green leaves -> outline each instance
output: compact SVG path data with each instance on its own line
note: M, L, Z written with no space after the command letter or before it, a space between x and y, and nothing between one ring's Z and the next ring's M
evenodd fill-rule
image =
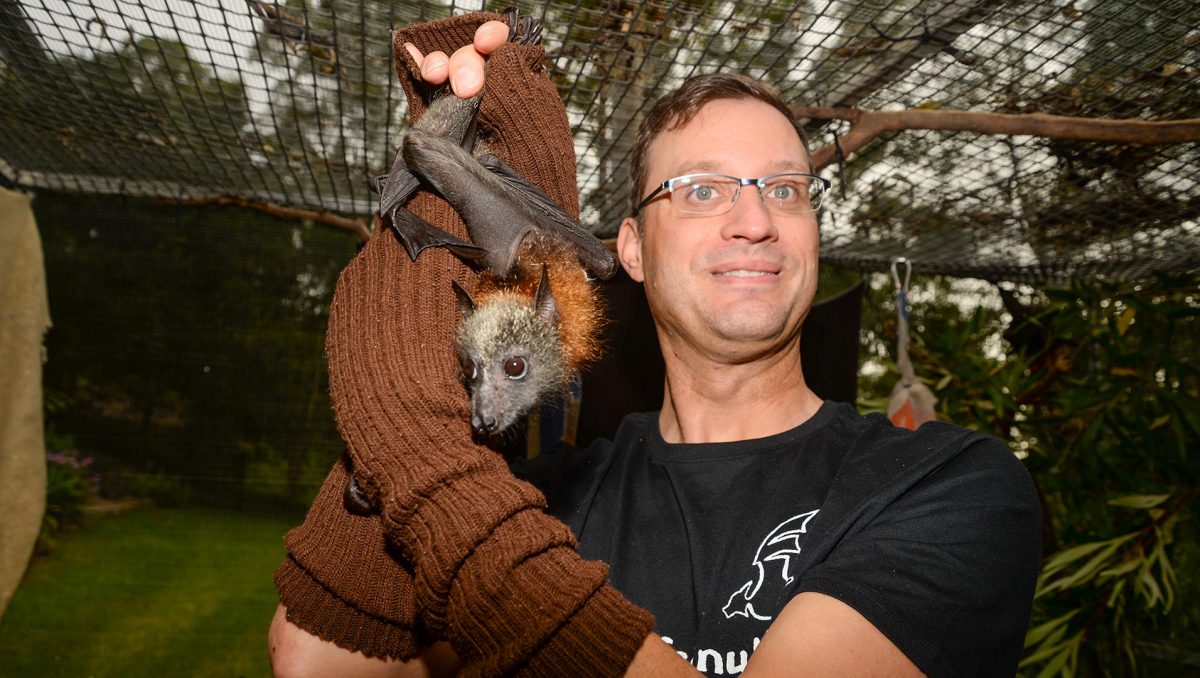
M1177 545L1177 529L1192 512L1200 485L1200 333L1200 276L1194 274L1128 283L1078 282L1071 288L1006 292L1005 310L1017 319L1009 326L983 303L969 312L946 301L966 285L926 279L913 285L913 357L918 377L936 390L939 418L998 436L1023 458L1041 492L1046 523L1045 558L1020 671L1027 676L1137 675L1139 650L1147 640L1195 647L1195 619L1200 618L1200 595L1183 590L1195 577L1176 575L1200 569L1194 540ZM889 356L894 337L880 331L894 311L886 283L864 310L864 334L882 346L868 345L868 355ZM895 374L885 373L859 382L865 401L895 383Z
M1026 655L1020 663L1020 669L1041 666L1038 676L1074 676L1078 669L1078 654L1088 641L1100 646L1108 646L1133 670L1135 660L1134 609L1127 604L1131 591L1144 610L1166 612L1173 605L1176 577L1165 548L1172 540L1171 530L1178 515L1162 507L1172 495L1157 495L1129 495L1110 500L1107 505L1144 511L1146 523L1141 529L1109 539L1075 545L1052 555L1044 565L1035 597L1039 603L1072 598L1081 603L1066 613L1033 627L1026 636ZM1176 511L1189 500L1186 494L1183 501L1171 505Z
M1039 581L1036 596L1041 596L1082 584L1096 576L1104 565L1109 564L1122 545L1137 536L1136 532L1113 539L1075 546L1057 554L1046 563ZM1083 565L1062 576L1055 577L1071 565L1088 556L1092 556Z

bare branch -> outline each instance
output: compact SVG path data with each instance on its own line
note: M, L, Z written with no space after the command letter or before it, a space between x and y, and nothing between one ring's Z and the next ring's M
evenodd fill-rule
M1016 136L1024 135L1077 140L1149 145L1186 143L1200 141L1200 119L1161 121L1099 119L1041 114L1008 114L974 111L912 109L900 111L870 111L852 108L802 107L792 107L798 117L813 119L839 119L851 122L851 130L838 140L845 155L850 155L885 132L916 129L975 132L981 134ZM813 151L813 164L817 170L836 162L836 149L832 143Z
M331 212L292 208L259 200L255 200L234 196L215 196L211 197L164 200L159 201L169 204L192 206L235 206L257 210L279 217L310 220L350 231L361 241L366 242L370 237L370 232L362 220L344 217Z

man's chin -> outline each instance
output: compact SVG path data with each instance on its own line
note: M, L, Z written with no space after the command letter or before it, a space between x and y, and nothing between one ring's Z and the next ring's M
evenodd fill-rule
M778 340L787 329L784 319L775 314L750 308L743 308L735 311L717 315L712 318L712 326L716 334L727 341L742 342L753 344Z

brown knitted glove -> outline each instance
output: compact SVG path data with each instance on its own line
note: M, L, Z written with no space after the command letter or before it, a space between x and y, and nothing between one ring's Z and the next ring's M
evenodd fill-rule
M459 378L453 335L460 319L450 281L474 288L474 275L446 249L427 249L414 264L389 230L378 233L341 275L331 309L327 343L331 392L338 426L349 447L360 486L382 510L383 524L411 565L420 617L433 635L449 640L464 664L464 675L621 675L654 624L649 614L628 602L606 583L606 566L580 560L568 528L543 513L544 499L535 488L512 477L500 456L471 442L468 400ZM578 212L570 131L557 92L541 71L542 47L506 45L490 57L479 125L493 151L574 214ZM471 41L476 26L497 15L475 14L398 31L394 39L400 74L414 114L421 112L415 66L401 46L410 41L425 53L438 49L448 52ZM407 204L409 209L460 238L466 230L449 205L424 191Z
M274 579L281 603L287 608L289 621L308 632L344 648L361 652L368 657L410 659L431 642L420 633L411 574L388 550L379 516L352 515L343 505L343 491L349 478L344 459L337 462L320 490L303 524L289 532L285 539L288 557L276 570Z

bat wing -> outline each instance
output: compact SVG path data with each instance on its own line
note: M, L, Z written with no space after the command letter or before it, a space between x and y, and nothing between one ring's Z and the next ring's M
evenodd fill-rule
M616 258L596 236L587 230L544 192L494 155L486 154L476 158L479 162L501 180L507 189L511 191L523 202L528 205L537 217L539 227L554 233L574 247L581 261L600 279L607 280L616 272Z
M445 247L464 259L477 260L486 255L486 250L469 242L461 240L401 206L396 206L391 215L391 224L413 262L423 250L430 247Z
M420 186L421 181L409 167L404 155L404 141L402 140L388 174L374 179L374 187L380 196L380 214L388 216L397 235L413 260L427 247L445 247L464 259L478 260L487 253L483 248L457 238L404 208L404 204ZM475 121L482 93L469 100L462 100L450 93L445 93L434 101L424 115L405 136L412 134L416 130L442 139L449 144L472 147L475 140Z
M402 204L415 192L419 185L419 181L408 168L403 157L402 150L398 150L392 166L388 174L376 178L375 183L376 190L380 196L379 214L387 215L394 208Z

